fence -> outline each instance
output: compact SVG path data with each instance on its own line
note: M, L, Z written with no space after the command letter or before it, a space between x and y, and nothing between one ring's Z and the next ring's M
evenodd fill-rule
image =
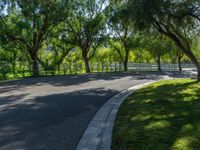
M157 71L158 69L158 68L157 64L145 63L129 63L128 66L128 70L139 71ZM172 64L165 63L161 64L161 70L164 71L179 71L179 67L178 64ZM194 65L190 63L182 63L181 66L183 70L186 69L195 69L195 65Z
M68 74L80 74L85 73L85 68L83 64L70 62L70 63L63 65L62 65L58 68L54 69L52 68L45 69L40 66L40 74L43 75L49 75ZM13 71L12 67L5 64L3 66L1 63L0 68L0 78L3 79L8 78L11 76L23 77L32 75L31 74L31 71L30 66L22 67L23 69L18 69L17 71ZM124 69L123 64L121 63L99 62L100 63L92 63L90 66L91 68L91 72L116 72L123 71ZM158 68L157 64L147 63L134 63L130 62L129 64L128 62L128 70L131 71L156 71L159 69ZM170 64L165 63L161 64L161 70L166 71L178 71L179 69L178 64ZM194 71L195 67L193 64L189 63L182 63L181 65L183 69L183 70L192 69L193 69ZM5 69L8 67L10 69Z

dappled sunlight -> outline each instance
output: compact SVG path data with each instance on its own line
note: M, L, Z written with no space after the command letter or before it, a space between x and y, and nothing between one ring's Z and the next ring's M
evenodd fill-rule
M142 102L147 103L153 102L153 100L151 99L147 99Z
M197 92L192 89L194 88L198 88L196 87L191 88L193 87L190 88L189 86L188 88L179 92L180 95L189 95L186 97L182 97L182 101L188 102L191 101L199 100L199 93L195 93Z
M177 150L192 150L197 148L198 147L194 148L196 147L192 147L192 143L194 140L194 142L198 139L193 138L189 136L185 137L181 137L176 140L172 148L172 149Z
M94 115L105 102L111 97L115 95L118 91L113 89L109 89L105 87L97 88L86 88L84 89L73 89L73 91L66 91L61 93L57 93L56 91L45 94L27 93L29 92L23 90L24 94L15 94L7 96L0 95L0 148L11 149L15 148L18 149L29 149L29 145L32 145L32 143L37 143L30 148L32 149L45 149L47 145L51 145L52 149L56 149L58 145L66 146L66 140L76 146L76 142L77 142L90 121ZM56 140L57 145L53 144ZM42 145L42 148L37 147ZM65 147L69 147L68 145Z
M200 85L195 81L188 79L181 79L177 80L173 80L161 81L145 87L135 92L124 102L120 108L115 125L113 135L113 141L114 145L118 145L118 147L113 147L113 149L119 149L120 146L122 150L129 149L133 146L135 150L147 150L151 149L162 150L199 150L200 144L200 100ZM124 138L124 135L129 136L124 140L120 140Z
M159 129L166 128L170 127L170 122L165 120L159 120L161 121L156 121L150 122L146 127L145 125L145 130L154 130Z
M153 118L156 120L163 119L167 119L174 118L176 115L173 113L167 113L169 114L158 115L154 115L156 114L152 115L152 119Z
M142 80L148 80L146 79L153 80L161 79L163 74L159 74L155 72L148 72L140 73L134 72L136 73L130 72L119 72L117 73L100 73L92 74L94 73L89 74L77 75L65 75L55 76L51 77L51 76L46 77L30 78L26 78L19 80L2 83L1 82L0 89L0 94L8 94L12 91L21 91L28 90L32 91L36 90L39 92L44 90L48 88L52 88L52 91L56 89L57 90L68 88L72 88L75 86L87 86L89 82L89 84L95 84L98 80L98 84L101 85L101 83L105 85L105 83L112 86L113 82L119 82L129 80L129 81Z
M153 116L146 114L139 114L131 118L131 121L144 121L149 119Z
M190 131L194 129L194 126L191 124L186 124L184 125L183 125L180 132L182 132L182 133Z

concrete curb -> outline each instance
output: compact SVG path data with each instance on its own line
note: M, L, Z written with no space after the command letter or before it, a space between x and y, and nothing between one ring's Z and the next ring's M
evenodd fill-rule
M126 90L122 91L110 99L103 105L90 122L81 139L76 149L77 150L110 150L111 143L112 137L112 131L116 116L119 108L123 101L131 94L136 90L141 88L152 83L156 82L158 81L153 81L135 86L132 87Z

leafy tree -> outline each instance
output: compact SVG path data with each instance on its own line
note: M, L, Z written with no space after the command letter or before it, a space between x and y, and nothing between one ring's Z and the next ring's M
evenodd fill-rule
M146 50L146 48L142 48L142 46L138 48L133 51L134 57L133 61L139 63L144 63L142 62L146 63L150 63L155 60L152 60L152 56L150 55L149 51ZM141 45L143 44L142 42Z
M200 4L199 0L190 1L190 0L181 1L163 0L152 1L146 0L127 0L129 1L122 1L127 4L127 8L129 16L133 19L135 26L142 30L148 30L148 29L157 31L162 34L166 36L170 39L175 42L176 46L187 56L191 59L191 60L196 66L198 74L196 79L200 80L200 65L197 58L194 54L192 50L192 45L193 35L197 35L199 32Z
M174 64L177 63L178 63L179 71L182 71L181 61L184 56L184 53L173 44L175 43L171 43L171 44L167 46L172 50L167 54L168 58L172 61L169 61Z
M142 46L144 49L145 47L148 52L149 50L149 54L153 56L154 59L157 64L158 68L158 71L161 71L161 58L168 53L170 53L171 49L170 50L171 46L170 47L171 43L171 42L164 37L162 36L157 36L154 34L149 35L151 36L147 36L143 38L143 42Z
M73 46L69 44L62 40L64 39L60 37L61 33L62 33L60 25L59 25L50 32L49 33L46 39L46 43L45 41L43 45L43 51L42 49L41 54L39 60L41 64L45 70L50 70L48 69L54 70L58 70L59 74L61 70L60 69L63 62L66 57L69 53L71 51L75 49L77 49ZM48 55L48 57L45 56Z
M12 66L12 69L14 76L16 72L16 69L17 57L19 50L19 45L11 43L7 44L5 44L1 46L3 50L4 50L7 55L11 55L10 58L10 62Z
M93 57L96 51L99 46L103 41L105 39L103 31L104 31L105 27L106 20L105 15L106 12L108 7L106 4L106 0L98 1L100 0L80 0L82 1L77 1L76 6L73 11L73 12L69 18L65 21L64 30L63 28L62 39L67 43L76 46L82 50L82 57L84 61L85 65L86 72L88 73L91 71L90 68L89 60Z
M10 71L11 73L12 67L12 57L11 53L9 53L2 49L0 49L0 78L2 79L6 79L7 77L7 75Z
M127 71L128 69L128 62L130 50L132 50L138 47L139 45L139 39L138 35L134 29L133 26L132 21L128 18L126 16L126 11L122 6L120 7L115 6L112 11L109 23L111 36L113 37L111 38L118 42L123 46L121 47L118 46L114 43L116 42L110 42L111 46L116 50L120 57L119 57L120 59L123 63L124 67L124 71Z
M69 0L64 0L60 1L56 0L50 0L46 1L42 0L35 0L31 1L27 0L10 0L11 5L7 5L9 10L9 6L13 9L14 9L14 13L11 13L7 10L6 14L0 24L2 29L0 32L1 40L5 40L16 43L16 42L19 43L23 44L29 54L32 61L32 69L34 77L39 75L38 60L38 52L41 48L46 37L51 30L53 28L63 21L68 17L68 13L70 6L71 1Z

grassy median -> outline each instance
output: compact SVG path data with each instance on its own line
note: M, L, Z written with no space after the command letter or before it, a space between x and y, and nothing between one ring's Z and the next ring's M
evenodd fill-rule
M187 79L179 79L175 80L161 81L150 85L135 92L130 96L127 99L122 105L118 113L113 132L112 150L200 150L200 83L193 80Z

